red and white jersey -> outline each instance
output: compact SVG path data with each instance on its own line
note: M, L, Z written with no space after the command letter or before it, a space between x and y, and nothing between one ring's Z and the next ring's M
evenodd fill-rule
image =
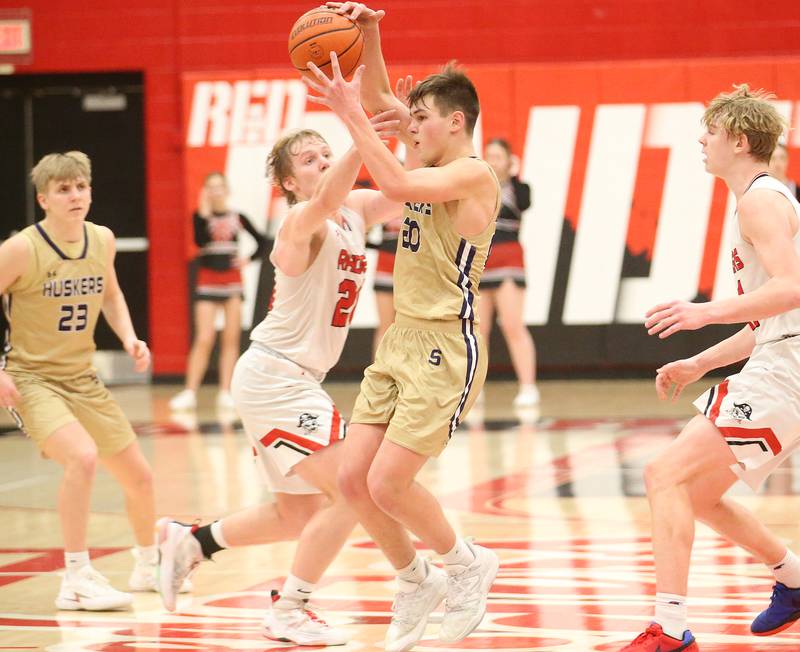
M297 364L317 374L324 374L339 361L366 272L365 237L365 226L362 216L343 206L340 210L344 226L327 219L327 232L315 260L302 275L293 277L275 269L275 288L271 307L266 317L251 333L251 340L263 344ZM276 237L276 246L280 236L280 232Z
M742 294L753 291L768 281L770 277L757 258L754 247L742 238L737 215L733 233L732 265L738 293ZM756 344L761 344L782 339L787 336L800 334L800 309L796 309L765 319L748 323L755 332ZM764 172L754 180L745 192L760 189L771 189L784 195L791 204L800 221L800 204L786 185ZM795 250L800 256L800 229L793 238Z

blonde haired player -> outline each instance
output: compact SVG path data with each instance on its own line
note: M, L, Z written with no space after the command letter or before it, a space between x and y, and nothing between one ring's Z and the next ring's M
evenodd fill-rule
M331 108L343 120L378 187L389 197L406 202L394 273L396 318L379 345L374 364L367 369L354 409L339 483L362 523L398 573L398 589L384 647L391 652L411 649L423 634L430 612L447 597L439 638L450 643L461 640L480 625L499 563L496 553L456 536L436 498L416 481L417 474L430 458L440 455L479 394L486 375L486 352L477 327L478 287L493 236L500 203L499 183L489 165L474 155L472 135L479 111L478 94L467 76L451 65L411 89L407 107L392 94L380 48L378 21L384 15L357 3L327 4L359 22L365 35L364 65L357 70L350 84L344 80L332 53L333 80L311 65L316 78L303 80L319 95L315 99ZM425 167L405 171L373 134L359 98L363 76L363 98L368 111L395 109L404 116L409 155L418 158ZM432 566L418 556L408 531L441 556L446 572Z
M293 565L281 591L273 593L273 605L263 622L266 637L302 645L345 645L348 635L317 618L306 605L319 579L338 553L357 520L336 486L336 476L343 457L344 421L321 383L329 369L337 362L344 345L366 271L365 228L396 216L402 207L375 190L353 189L362 159L353 147L335 164L329 146L315 130L293 131L276 143L268 160L270 175L292 206L281 224L271 256L276 269L276 283L272 306L264 321L252 331L250 348L240 358L234 370L232 389L235 404L276 502L249 508L203 527L193 528L165 519L159 520L162 592L167 609L175 609L175 590L196 564L223 548L284 540L299 539ZM384 114L373 117L372 125L384 138L396 131L397 121Z
M738 333L691 358L666 364L657 371L656 388L661 399L678 396L685 386L713 370L747 358L743 369L707 391L694 403L700 412L684 428L677 439L646 468L645 477L652 516L652 534L656 571L656 605L654 622L623 651L628 652L661 652L694 651L699 648L687 626L686 596L695 519L702 521L764 563L774 575L776 582L770 606L750 626L755 635L770 635L782 630L800 617L800 559L746 509L723 495L738 478L755 489L800 443L800 205L786 186L768 174L768 162L786 124L763 91L753 92L744 84L713 99L704 113L705 132L700 139L707 171L723 180L737 199L731 265L739 296L705 303L678 301L657 305L646 314L648 333L664 338L682 330L694 330L709 324L746 323Z
M36 443L44 455L64 467L57 503L65 547L65 573L55 605L62 610L103 610L127 607L132 601L132 595L115 590L90 564L86 538L91 492L98 456L125 491L127 512L138 545L134 552L137 562L129 582L132 590L154 590L157 553L153 538L154 506L152 475L129 423L91 365L96 321L101 311L141 373L151 363L147 345L137 338L114 270L115 240L110 229L85 221L91 204L91 164L86 154L74 151L44 156L30 172L45 219L19 232L0 246L0 285L9 326L0 380L0 406L10 409L21 429Z

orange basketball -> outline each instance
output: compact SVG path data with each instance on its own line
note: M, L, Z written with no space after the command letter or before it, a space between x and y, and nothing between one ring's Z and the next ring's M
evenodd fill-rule
M288 44L289 55L294 67L304 75L312 74L306 64L311 61L330 78L332 74L330 51L336 52L342 75L346 78L350 76L358 65L363 48L363 36L360 28L351 20L333 11L323 8L317 8L303 14L295 23L290 33Z

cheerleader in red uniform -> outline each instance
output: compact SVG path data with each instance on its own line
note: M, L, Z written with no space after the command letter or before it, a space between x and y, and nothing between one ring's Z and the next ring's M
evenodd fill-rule
M199 248L197 276L194 297L194 339L188 360L185 389L171 399L170 407L175 410L195 409L197 400L196 393L204 376L216 337L215 318L220 309L224 314L224 326L221 336L219 362L219 391L217 397L217 407L233 409L230 385L233 368L240 352L242 285L241 268L250 261L262 258L266 254L267 241L241 213L230 210L227 206L229 191L226 177L221 172L212 172L206 178L201 194L197 212L193 215L195 245ZM239 257L238 235L244 229L256 240L257 248L250 257Z
M539 394L536 384L536 354L533 339L523 319L523 310L526 287L523 250L519 240L521 213L531 206L531 190L529 185L520 181L513 170L516 161L506 140L497 138L488 142L485 151L485 159L493 169L500 183L502 204L497 220L496 230L490 253L481 282L479 307L481 332L487 347L494 317L496 311L520 387L513 404L518 407L533 407L539 404Z

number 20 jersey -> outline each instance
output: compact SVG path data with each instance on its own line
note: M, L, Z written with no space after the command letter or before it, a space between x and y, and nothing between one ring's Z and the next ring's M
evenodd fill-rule
M291 277L275 269L275 285L271 308L266 317L252 332L251 340L262 344L281 354L293 362L317 374L324 374L335 365L341 355L366 271L365 240L365 226L362 216L343 206L340 210L343 222L341 227L331 219L326 222L327 231L316 258L302 275ZM279 232L275 241L276 247L280 236Z
M72 243L55 241L39 222L19 232L29 245L29 261L26 271L6 289L4 305L9 326L6 341L4 367L7 372L31 374L54 380L67 380L93 372L91 355L95 352L94 331L104 298L107 260L105 239L99 226L85 221L83 241Z

